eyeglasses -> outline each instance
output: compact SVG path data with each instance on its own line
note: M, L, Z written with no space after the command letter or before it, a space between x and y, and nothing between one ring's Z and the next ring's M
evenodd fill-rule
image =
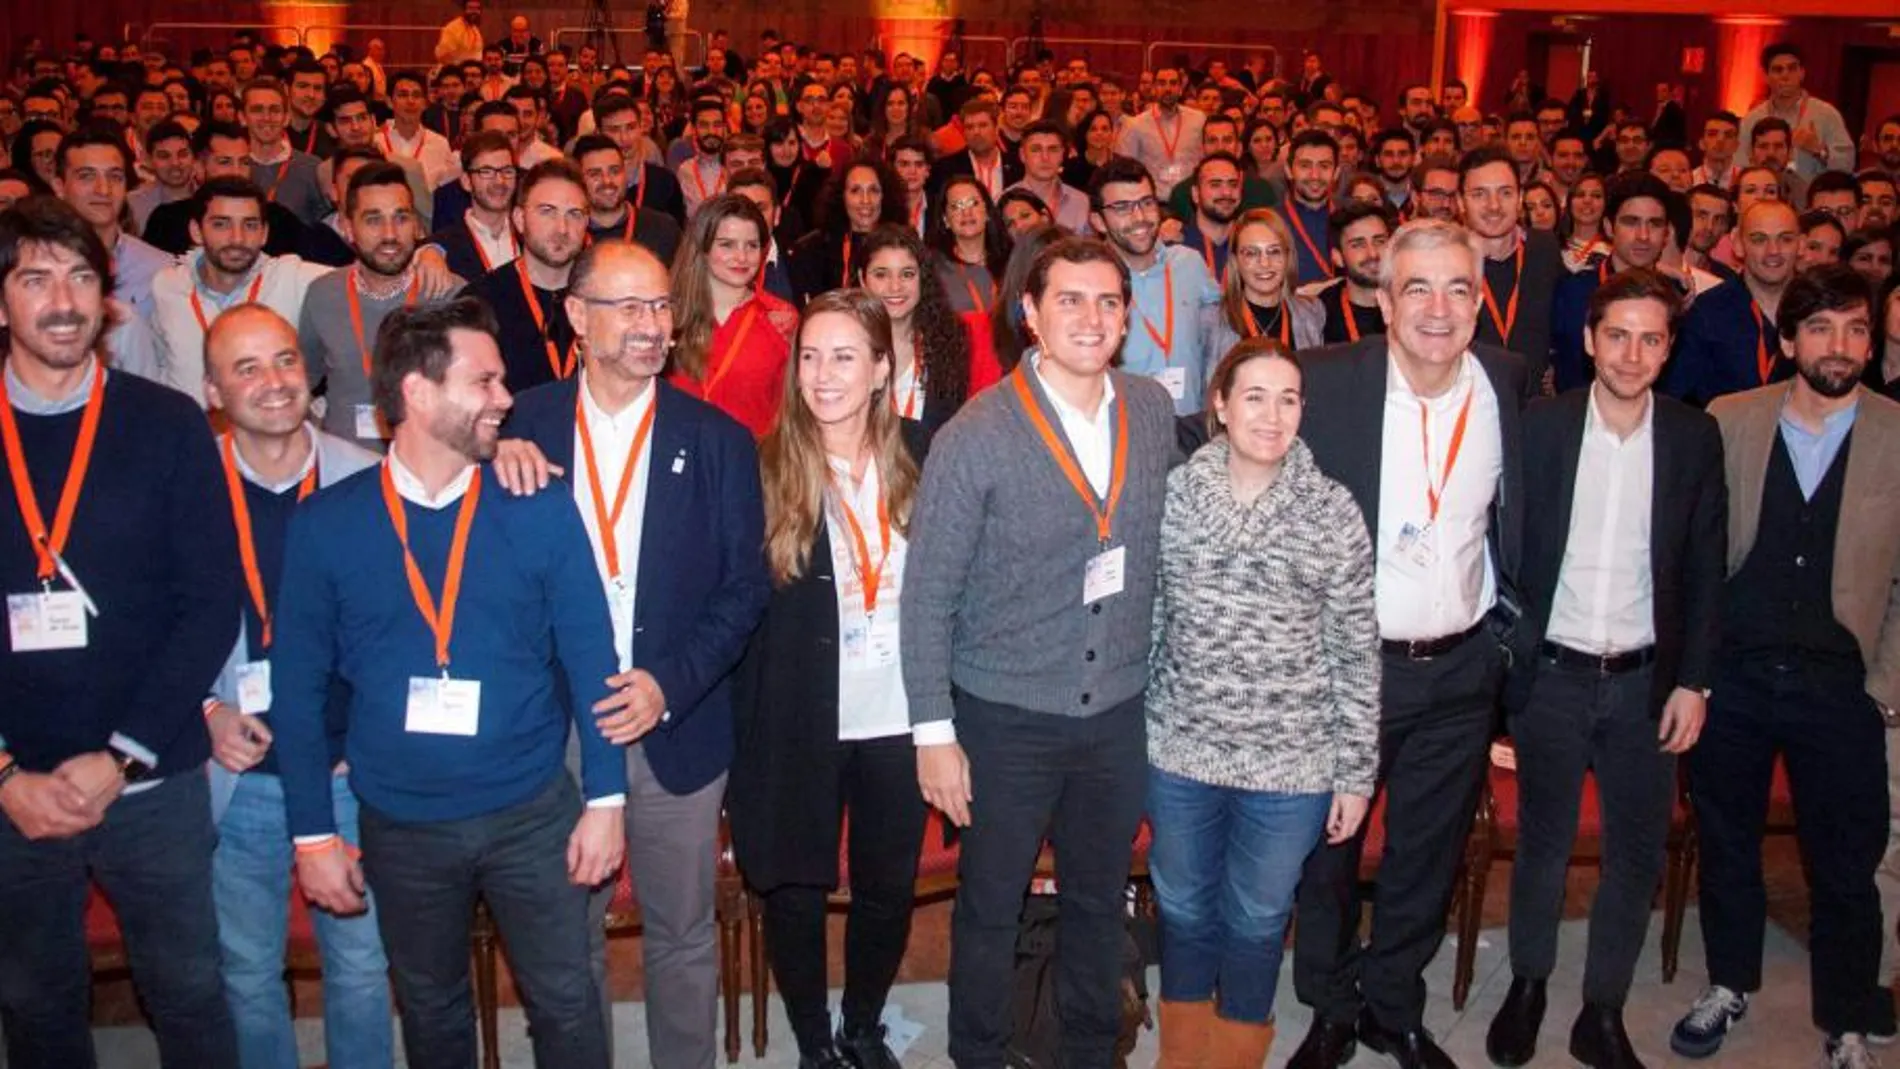
M515 179L519 172L517 167L510 165L501 167L491 166L483 166L470 169L467 173L473 178L479 181L487 181L499 178L511 181Z
M1158 210L1159 202L1155 196L1150 195L1134 200L1128 200L1106 203L1101 208L1104 213L1119 216L1125 216Z
M670 297L661 297L645 300L638 298L596 298L575 294L581 301L590 306L608 308L626 319L633 320L645 317L657 319L670 315L673 303Z
M966 211L981 206L982 202L981 197L972 196L949 201L946 206L948 211L952 213Z

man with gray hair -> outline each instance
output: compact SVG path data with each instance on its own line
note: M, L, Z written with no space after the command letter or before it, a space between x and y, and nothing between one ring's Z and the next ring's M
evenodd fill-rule
M1293 1069L1329 1069L1350 1059L1357 1041L1396 1058L1404 1069L1449 1069L1454 1064L1423 1029L1423 970L1439 944L1456 868L1479 795L1505 656L1501 644L1517 613L1509 592L1519 557L1520 505L1519 406L1527 381L1523 360L1505 350L1473 343L1483 291L1481 251L1470 233L1453 222L1415 220L1395 232L1381 262L1378 298L1388 331L1305 355L1306 430L1303 436L1323 471L1350 489L1376 542L1375 600L1382 641L1381 789L1388 792L1385 845L1369 945L1359 944L1357 874L1365 833L1340 845L1321 844L1307 861L1299 889L1294 975L1297 997L1315 1010L1314 1025L1289 1064Z

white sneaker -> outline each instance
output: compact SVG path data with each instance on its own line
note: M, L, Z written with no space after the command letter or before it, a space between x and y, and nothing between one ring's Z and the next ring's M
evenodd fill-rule
M1825 1041L1823 1065L1828 1069L1880 1069L1878 1061L1867 1043L1864 1035L1857 1033L1846 1033L1836 1037L1831 1037Z

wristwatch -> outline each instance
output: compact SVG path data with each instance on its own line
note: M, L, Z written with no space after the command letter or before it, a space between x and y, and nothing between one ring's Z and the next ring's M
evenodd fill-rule
M136 757L128 754L114 752L118 767L122 777L128 786L135 784L149 776L153 772L153 767Z

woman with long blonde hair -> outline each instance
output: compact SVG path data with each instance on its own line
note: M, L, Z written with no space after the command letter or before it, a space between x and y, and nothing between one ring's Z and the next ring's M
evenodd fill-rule
M672 295L677 341L668 380L689 393L711 403L746 426L757 438L769 430L778 411L792 335L799 319L793 306L763 290L758 283L770 237L765 219L751 200L741 194L723 193L704 201L687 226L672 273Z
M1234 222L1229 237L1229 268L1223 281L1219 320L1213 334L1211 353L1223 355L1240 340L1261 336L1277 339L1285 350L1292 351L1322 345L1326 314L1318 299L1298 294L1294 239L1291 229L1277 210L1257 207L1242 213Z
M772 968L806 1069L897 1069L879 1020L908 940L915 876L925 819L898 650L907 539L925 438L919 425L902 420L888 401L896 371L890 322L883 301L859 289L823 293L809 304L797 336L777 422L760 445L768 564L775 590L735 681L736 747L728 804L738 862L764 905L764 931ZM827 1004L826 901L839 882L840 820L848 813L849 893L841 1031L832 1035Z

